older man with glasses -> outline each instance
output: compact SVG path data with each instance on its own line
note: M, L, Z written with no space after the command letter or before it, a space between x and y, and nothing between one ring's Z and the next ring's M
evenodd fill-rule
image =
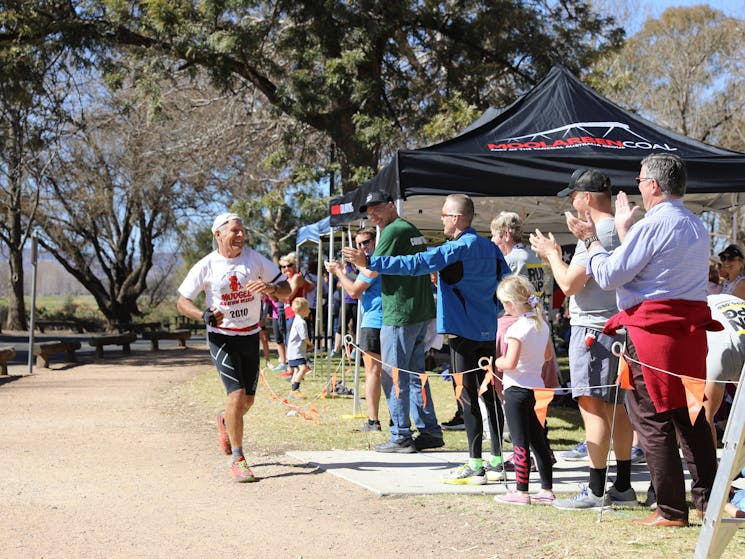
M627 331L626 351L634 389L627 394L629 415L646 456L657 499L657 509L649 517L632 521L645 526L689 526L683 471L678 450L679 441L692 478L692 498L701 519L708 502L717 468L715 448L703 409L690 418L685 388L679 375L705 380L707 347L706 332L723 329L720 323L713 321L706 301L709 251L709 234L702 222L684 206L682 199L686 190L686 170L684 162L674 154L657 153L644 158L637 181L647 215L633 224L638 207L632 207L625 192L619 192L616 201L615 224L622 243L610 255L600 243L590 211L577 218L567 211L567 224L574 235L583 241L589 252L588 271L602 289L616 289L619 313L607 321L604 333L611 335L623 325Z

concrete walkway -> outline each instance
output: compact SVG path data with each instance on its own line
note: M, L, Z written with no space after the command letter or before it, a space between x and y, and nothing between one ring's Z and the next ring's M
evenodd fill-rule
M286 453L291 457L315 466L345 480L356 484L376 494L386 495L439 494L445 493L498 494L505 492L505 483L491 483L480 486L461 486L445 484L442 480L449 470L465 463L468 457L467 452L443 451L421 452L414 454L386 454L373 451L333 451L293 451ZM589 461L567 461L560 458L554 466L554 492L572 494L577 493L579 484L587 484L589 477ZM646 464L632 466L632 484L639 499L644 500L649 483L649 474ZM539 489L539 475L531 472L531 491ZM609 483L616 477L612 461L609 470ZM514 473L508 472L507 482L512 488L514 481ZM686 469L686 489L690 491L690 477Z

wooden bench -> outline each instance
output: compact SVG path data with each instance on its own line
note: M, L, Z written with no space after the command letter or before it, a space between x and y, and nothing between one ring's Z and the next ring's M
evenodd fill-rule
M158 330L162 328L162 322L142 322L138 323L134 322L118 322L115 326L120 333L130 332L134 332L138 334L143 334L146 332L150 332Z
M137 334L133 332L126 332L128 333L96 336L90 338L88 344L96 348L96 358L99 359L103 358L104 352L104 346L109 345L121 345L123 353L127 354L131 353L130 344L137 339Z
M41 333L45 333L45 329L64 329L73 330L79 333L83 333L85 330L92 331L96 329L95 324L89 321L73 320L47 320L43 319L41 320L36 320L34 325Z
M159 340L178 340L179 347L186 348L186 340L191 337L191 331L187 329L180 329L171 331L167 330L147 331L142 333L142 338L151 341L151 350L155 351L159 349Z
M7 347L0 347L0 375L8 375L7 363L11 360L16 356L16 352L14 347L5 346Z
M67 353L67 362L75 362L75 351L81 348L80 342L76 341L68 341L54 340L35 343L33 345L33 355L37 357L36 366L38 367L49 368L49 356L58 353Z

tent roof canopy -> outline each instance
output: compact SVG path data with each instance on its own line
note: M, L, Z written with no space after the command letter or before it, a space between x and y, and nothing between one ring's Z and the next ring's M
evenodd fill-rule
M562 212L570 206L554 196L565 187L574 169L593 166L610 177L614 191L638 192L634 179L638 176L641 159L652 153L675 153L686 161L688 172L688 193L684 200L693 211L729 209L738 203L736 193L745 191L745 154L712 146L668 130L616 105L582 83L563 66L555 66L539 84L502 110L491 108L459 135L447 141L417 150L398 150L389 164L358 189L331 201L331 223L338 224L364 218L357 210L372 189L384 189L395 199L405 199L404 216L422 228L440 228L439 211L443 197L454 192L490 199L475 201L479 213L477 226L481 231L498 211L511 210L524 215L527 231L537 226L545 230L566 231Z

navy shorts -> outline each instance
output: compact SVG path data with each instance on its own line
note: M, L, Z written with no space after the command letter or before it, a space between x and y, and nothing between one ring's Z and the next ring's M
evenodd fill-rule
M259 367L259 334L229 336L209 331L208 338L211 355L227 393L229 394L237 390L243 389L247 395L255 395L258 383Z
M359 343L360 349L366 353L375 353L376 355L380 355L380 328L360 328L360 336Z
M308 363L307 362L306 358L299 358L297 359L292 359L288 360L288 366L292 367L296 367L301 365L305 365Z

